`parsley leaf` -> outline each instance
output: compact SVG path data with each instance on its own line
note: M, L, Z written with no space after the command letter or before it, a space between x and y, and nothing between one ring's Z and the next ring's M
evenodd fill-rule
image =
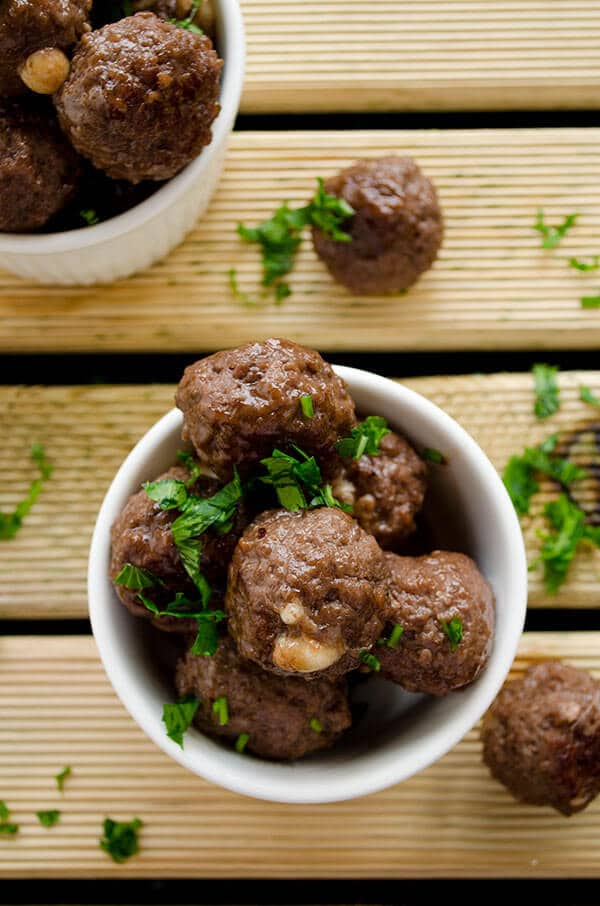
M0 513L0 540L8 540L14 538L19 530L24 520L36 502L42 490L43 482L51 477L53 469L46 458L43 446L36 442L31 449L31 458L37 466L41 477L32 481L25 498L16 507L12 513Z
M579 389L580 391L580 400L593 406L600 408L600 398L593 393L590 388L582 384Z
M248 306L254 306L257 304L257 300L253 299L250 295L246 293L240 288L238 279L237 272L233 267L227 271L228 282L233 295L237 300Z
M312 397L309 395L304 395L300 397L300 405L302 413L305 418L310 419L314 417L314 409Z
M363 650L359 652L359 657L362 663L363 663L375 672L379 672L381 668L381 664L378 658L367 650Z
M190 474L190 478L184 483L188 488L194 484L200 478L201 472L197 461L191 453L180 449L177 453L177 458L186 468Z
M55 775L55 779L57 787L60 792L64 792L64 785L65 781L71 774L72 770L70 766L66 766L60 772Z
M81 219L89 226L92 226L97 224L101 221L95 209L83 209L79 211Z
M315 457L309 455L293 444L297 457L275 448L271 456L260 461L269 474L259 479L262 483L273 486L281 506L290 511L323 506L336 507L346 510L351 509L334 498L330 484L322 486L321 471Z
M192 654L204 657L211 657L216 653L218 646L218 631L215 622L199 622L197 634L194 642L190 650Z
M220 696L212 703L212 711L217 717L218 722L220 726L226 726L229 722L228 702L226 696Z
M590 264L575 257L570 258L568 264L572 268L582 272L590 272L598 270L600 266L600 256L594 255Z
M182 28L190 31L196 34L204 34L203 30L193 22L195 18L202 0L193 0L189 14L183 19L171 18L168 20L171 24L175 24Z
M404 627L399 624L395 624L389 637L386 642L387 647L392 648L396 648L398 645L404 633Z
M191 649L192 653L204 656L211 656L216 652L218 645L218 635L216 624L227 618L227 614L220 610L208 610L207 605L203 600L199 601L190 600L182 592L177 592L174 600L169 603L164 610L160 610L153 602L139 592L137 598L157 617L164 617L168 616L180 619L195 619L197 623L197 636Z
M237 738L234 746L235 750L239 753L243 753L251 736L247 733L241 733Z
M130 563L126 563L115 578L113 583L121 585L128 589L139 590L160 586L164 586L164 582L157 576L148 570L134 566Z
M36 814L40 823L44 827L49 828L55 825L59 821L61 813L59 810L50 810L46 811L38 811Z
M591 309L600 307L600 295L593 296L585 296L580 299L580 303L582 308Z
M349 437L339 440L336 445L339 455L357 460L364 454L377 456L382 438L390 432L385 418L378 416L369 416L356 427L352 429Z
M118 822L106 817L103 823L103 836L99 842L100 847L117 863L122 863L139 852L138 831L142 826L142 821L138 818L134 818L129 822Z
M447 461L443 454L438 450L434 448L425 448L421 451L421 455L424 460L437 464L446 464Z
M321 734L323 731L323 727L321 721L316 717L312 717L309 722L309 725L313 732Z
M19 829L18 825L10 822L10 811L5 802L0 799L0 834L15 835Z
M600 533L585 524L586 514L565 495L561 494L557 499L547 504L543 511L554 531L549 533L539 532L542 543L539 560L543 563L545 585L550 594L556 593L565 580L571 563L576 553L579 543L586 540L600 547Z
M550 250L555 248L569 231L575 224L579 215L575 213L570 214L565 217L563 223L556 227L550 226L546 224L543 210L538 208L534 229L540 233L542 237L542 248Z
M440 620L440 624L444 632L449 639L452 652L456 651L463 637L463 626L460 617L454 617L448 621Z
M539 491L539 485L534 475L539 473L547 476L564 486L568 486L575 481L585 478L588 474L585 470L566 459L552 455L559 437L555 434L547 438L540 446L533 448L526 448L521 456L512 456L507 463L503 475L503 480L509 494L517 512L521 515L528 513L531 497Z
M560 405L559 390L556 379L559 368L540 363L533 366L532 372L534 379L535 390L536 396L534 406L534 413L538 419L543 419L549 417L558 410Z
M148 497L157 503L162 510L166 510L180 508L185 504L188 496L188 490L185 482L171 478L167 478L152 482L148 482L144 483L143 487Z
M167 736L180 746L183 750L183 738L185 733L191 724L200 704L199 699L194 696L187 696L174 704L166 702L163 706L163 712L162 721L164 722Z

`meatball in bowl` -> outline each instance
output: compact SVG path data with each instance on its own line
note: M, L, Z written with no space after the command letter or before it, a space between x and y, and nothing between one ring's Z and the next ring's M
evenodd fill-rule
M520 526L500 477L472 438L440 408L401 384L357 369L329 366L317 353L286 340L273 339L212 355L188 367L177 391L177 407L155 424L128 455L107 492L97 520L90 551L88 589L92 627L106 671L125 707L155 743L182 765L213 783L243 794L271 801L313 803L352 799L401 782L439 759L475 725L492 703L507 676L520 639L526 609L527 567ZM423 463L426 448L441 451L444 463Z

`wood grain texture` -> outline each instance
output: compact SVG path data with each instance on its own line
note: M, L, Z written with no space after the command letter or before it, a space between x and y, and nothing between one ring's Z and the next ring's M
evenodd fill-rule
M597 108L600 103L598 89L600 77L600 12L596 0L378 0L372 4L359 0L311 0L300 4L295 0L242 0L248 39L247 76L242 105L243 112L387 111L424 110Z
M16 619L85 617L87 613L85 581L89 541L100 502L119 465L138 439L172 405L174 388L166 385L27 388L0 387L0 431L4 441L0 447L0 511L10 511L18 504L35 472L26 454L35 440L43 443L56 471L15 540L0 543L0 617ZM503 469L509 456L557 431L565 438L593 423L600 424L598 411L578 400L578 385L585 382L600 395L600 372L561 373L562 408L550 419L540 423L532 415L533 396L531 375L510 374L407 379L406 384L439 404L474 436L499 470ZM582 549L572 566L569 582L552 598L545 593L539 572L530 574L530 606L597 607L600 572L600 550ZM534 558L540 543L535 532L542 525L541 510L545 501L556 492L545 483L523 525L530 559ZM579 497L586 507L593 508L597 485L592 481L583 483Z
M134 277L104 288L42 288L0 273L0 351L27 352L212 350L273 334L331 350L369 350L598 348L600 341L600 311L580 308L580 297L600 291L596 273L582 275L566 265L570 256L597 254L600 229L600 129L508 131L373 131L233 134L224 179L204 220L166 261ZM306 240L291 278L293 295L278 306L268 299L250 308L233 297L226 278L229 268L237 267L242 288L256 297L260 281L260 262L257 249L242 242L234 232L238 220L252 225L271 215L284 200L301 204L313 193L316 175L328 176L358 158L396 152L414 155L437 185L446 220L446 238L440 258L432 270L405 296L357 297L333 282ZM579 223L554 252L544 252L533 226L537 207L543 208L550 223L559 223L568 212L580 211Z
M438 764L393 789L355 801L322 806L292 806L258 802L220 790L179 767L149 741L118 702L106 678L91 637L0 637L0 792L22 829L14 839L0 837L0 877L286 878L315 877L369 878L448 877L599 877L600 800L569 820L549 810L519 805L490 776L481 762L478 733L474 730ZM525 634L513 671L518 674L529 662L560 657L600 677L600 633ZM144 821L140 854L123 865L116 865L97 847L104 816L126 821L137 815ZM61 808L61 822L50 831L38 826L35 810ZM53 777L66 763L74 769L62 796L56 790Z

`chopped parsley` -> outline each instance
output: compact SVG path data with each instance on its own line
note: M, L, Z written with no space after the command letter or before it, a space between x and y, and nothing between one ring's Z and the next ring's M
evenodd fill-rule
M340 456L357 460L364 454L371 455L377 455L379 451L379 446L384 436L390 433L386 419L380 416L369 416L350 432L350 436L337 442L336 448Z
M178 450L177 455L178 460L183 464L190 474L190 478L185 483L186 487L188 488L194 484L200 478L201 472L198 463L192 454L183 450Z
M580 400L593 406L600 408L600 398L593 393L590 388L582 384L579 389Z
M99 842L101 849L109 855L116 863L122 863L139 852L138 832L142 825L142 821L138 818L134 818L129 822L119 822L107 817L103 823L103 835Z
M580 303L582 308L591 309L600 307L600 293L599 295L589 296L585 296L581 298Z
M553 531L539 533L542 543L540 556L529 568L535 568L539 562L543 563L544 571L544 581L548 592L552 594L556 593L565 580L571 563L581 542L589 542L600 548L600 527L586 526L586 514L563 493L557 499L547 503L544 513Z
M438 450L434 448L424 448L421 453L422 458L427 461L437 464L445 464L447 460L442 453Z
M237 738L234 746L235 750L239 753L243 753L251 736L247 733L241 733Z
M46 458L43 446L36 442L31 449L31 458L36 465L40 473L40 477L32 481L26 496L16 507L12 513L0 513L0 540L8 540L14 538L19 530L24 520L36 502L41 492L44 482L51 477L53 469Z
M323 732L323 726L320 721L317 717L312 717L309 722L309 726L314 732L319 734Z
M195 619L197 623L197 635L191 649L191 653L203 656L213 656L218 646L218 632L215 625L228 617L224 611L207 609L208 600L191 600L183 593L177 592L174 600L168 603L165 609L161 610L142 593L138 593L139 600L157 617L173 617L179 619Z
M575 213L567 215L559 226L554 227L546 224L543 210L538 208L534 229L542 235L542 248L550 250L555 248L569 231L575 224L579 215Z
M534 378L535 393L534 414L539 419L544 419L552 415L559 409L560 403L559 390L556 378L559 368L542 363L533 365L532 373Z
M80 216L83 221L89 226L97 225L100 221L99 215L95 209L88 208L80 210Z
M50 828L57 824L60 819L61 812L58 810L50 810L46 811L41 811L35 812L40 823L43 827Z
M449 640L452 652L455 652L463 637L463 627L461 619L458 617L454 617L448 621L440 620L440 624L444 632Z
M539 491L539 485L535 476L539 473L551 478L566 488L575 481L585 478L588 474L585 470L566 459L553 455L559 437L554 433L536 448L526 448L520 456L515 455L510 458L503 473L503 480L515 508L520 515L528 514L531 497Z
M301 244L303 230L310 226L317 228L333 241L346 243L352 241L351 235L341 229L342 224L354 214L354 210L345 201L327 193L322 178L318 178L316 192L309 204L299 208L291 208L286 202L277 209L272 217L252 229L240 223L237 228L238 234L245 242L260 244L262 255L262 287L273 287L276 301L280 302L291 293L288 283L283 283L281 279L293 269L296 254ZM237 296L238 294L237 280L234 281L235 272L229 271L229 282ZM246 301L244 293L240 295Z
M229 717L228 702L226 696L220 696L212 703L212 711L216 716L220 726L226 726L229 722Z
M185 482L177 479L167 478L152 482L148 482L143 485L145 492L150 499L157 503L162 510L168 510L182 507L186 503L188 496L188 489Z
M359 651L359 657L362 663L368 667L375 672L379 672L381 668L381 664L378 658L370 652L366 650Z
M19 829L18 825L10 822L10 811L5 802L0 799L0 834L15 835Z
M57 787L60 792L64 792L64 785L65 781L71 774L72 770L70 766L65 766L60 772L55 775L55 779Z
M240 288L236 269L232 268L227 271L228 282L233 295L237 300L248 306L254 306L257 304L257 300L253 299L250 295L246 293Z
M598 270L600 266L600 256L596 255L592 257L591 264L575 257L570 258L568 263L570 267L581 272L592 272Z
M346 510L350 509L335 498L330 485L322 485L322 477L320 468L314 456L310 456L295 445L292 445L297 457L274 448L272 455L260 461L269 474L259 479L262 483L273 487L281 506L290 511L324 506L335 507Z
M312 397L309 395L304 395L300 397L300 406L304 417L310 419L314 417L314 409Z
M184 735L191 724L200 704L200 700L193 696L188 696L175 703L165 703L163 706L163 713L162 720L165 725L167 736L180 746L183 750L183 741Z
M193 0L189 13L184 19L170 18L169 22L197 34L204 34L203 30L193 22L196 16L202 0Z
M396 648L398 645L404 633L404 627L399 624L395 624L389 637L386 642L387 647L392 648Z
M158 577L148 570L135 566L130 563L126 563L115 578L113 582L131 590L141 590L164 585L163 581Z

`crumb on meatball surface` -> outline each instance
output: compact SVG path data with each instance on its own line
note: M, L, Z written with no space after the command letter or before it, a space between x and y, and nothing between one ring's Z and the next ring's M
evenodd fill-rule
M327 192L345 200L356 212L342 227L352 238L351 242L336 242L314 227L312 233L315 250L336 280L357 294L381 294L399 292L411 286L435 261L443 236L443 218L434 186L410 157L389 156L381 158L363 160L331 177L324 183Z
M495 613L492 590L471 559L463 554L444 551L435 551L429 555L413 558L389 553L385 555L390 574L390 594L386 617L386 636L394 625L401 625L403 633L396 647L378 646L376 652L381 664L381 672L384 677L398 683L409 691L441 696L472 683L485 667L492 645ZM453 644L448 634L449 624L456 619L460 621L462 638Z
M337 677L360 665L360 652L371 647L379 636L388 597L388 573L383 553L372 536L368 535L352 517L338 509L327 507L296 512L277 510L264 513L251 524L239 541L230 565L225 605L229 618L228 628L242 656L279 675L295 674L310 679L323 676Z
M567 816L582 810L600 793L600 683L587 672L559 662L548 661L528 667L523 677L506 683L485 717L482 725L483 759L493 775L519 800L534 805L549 805Z
M194 722L198 729L211 736L223 737L234 742L241 733L249 734L247 750L265 758L285 760L297 759L320 749L330 747L352 723L344 681L334 683L324 679L308 683L299 678L274 676L240 657L231 639L223 638L214 657L198 657L189 652L177 663L175 685L179 696L193 695L201 700ZM213 709L214 702L223 696L227 703L227 723L222 725Z

